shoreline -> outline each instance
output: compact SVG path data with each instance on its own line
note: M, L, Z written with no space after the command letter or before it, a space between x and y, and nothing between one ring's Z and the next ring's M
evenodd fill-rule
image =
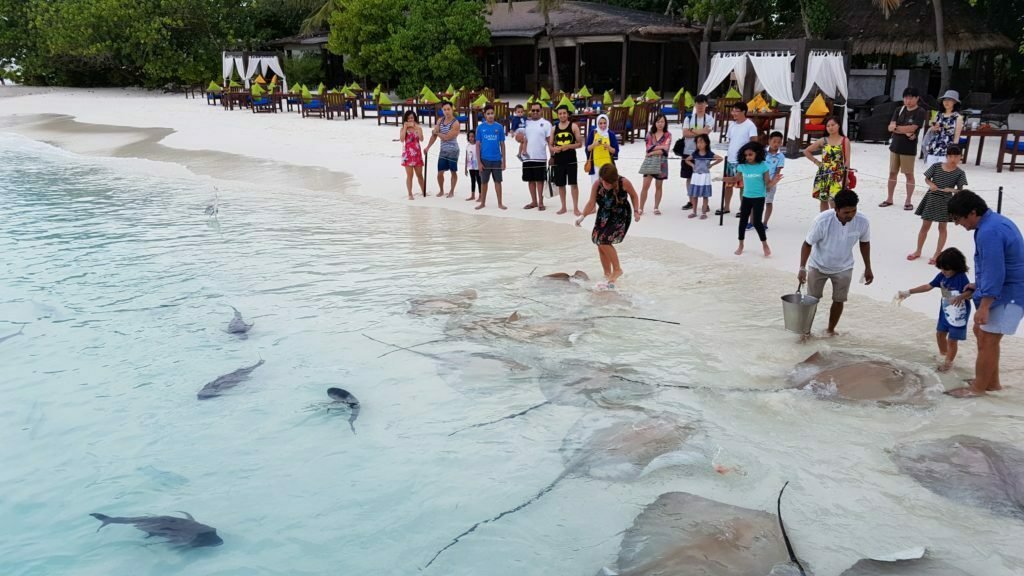
M6 98L0 116L0 131L9 131L80 154L119 158L134 158L182 165L196 175L248 182L244 171L255 166L266 168L269 162L286 175L281 181L323 191L342 185L349 191L393 204L440 208L483 215L574 226L573 213L557 216L558 196L548 197L546 212L520 208L529 194L519 178L518 161L509 162L503 194L508 210L498 211L491 189L491 203L481 212L463 199L468 195L468 180L461 173L454 198L436 198L436 165L428 166L426 198L407 201L393 126L381 128L371 119L329 121L286 113L255 115L248 111L230 112L198 100L129 89L83 90L49 88L40 92ZM801 240L819 211L809 195L814 165L801 159L787 159L768 236L774 256L765 259L752 243L743 256L735 256L736 222L730 213L721 227L713 216L706 220L688 220L680 207L685 200L677 162L671 162L660 216L653 216L653 185L645 217L630 227L630 237L656 238L686 245L729 263L768 267L792 273L795 284ZM855 282L850 291L888 306L896 291L925 283L936 273L925 257L912 263L905 260L915 241L920 219L894 206L883 210L875 205L886 193L875 172L886 167L887 149L882 145L853 142L853 164L859 171L860 209L872 222L872 258L876 281L869 286ZM965 162L971 187L996 206L992 192L999 185L1009 188L1014 172L995 173L991 147L981 167ZM643 186L638 173L642 144L624 144L619 161L620 172L639 189ZM958 246L971 259L974 236L950 223L948 246ZM926 296L907 300L903 307L931 316L935 313L935 300ZM1008 194L1002 212L1019 222L1024 216L1024 203ZM858 279L864 270L858 253L855 274ZM933 229L924 252L934 245L937 234ZM590 191L580 186L581 205ZM672 123L669 129L677 137L681 126ZM589 176L580 174L580 183L589 183ZM713 146L719 154L717 137L712 137ZM780 286L779 295L793 290ZM904 189L901 177L896 195ZM915 202L924 194L916 190Z

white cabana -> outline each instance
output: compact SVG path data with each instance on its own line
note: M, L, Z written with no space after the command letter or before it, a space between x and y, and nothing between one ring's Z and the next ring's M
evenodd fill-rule
M841 96L845 102L848 97L847 73L844 52L840 49L826 49L819 43L818 48L804 40L789 41L768 41L763 44L784 49L758 51L741 49L742 43L727 43L719 44L723 49L712 54L706 68L707 75L700 92L707 95L733 74L742 92L747 81L747 65L749 61L755 75L754 91L763 89L779 103L790 107L789 132L794 139L799 139L801 122L801 107L817 86L825 94L833 99ZM800 79L801 69L794 72L793 65L794 58L798 66L806 59L806 73ZM803 93L794 97L794 85L803 87ZM844 131L848 123L848 115L843 113Z
M259 55L253 54L224 52L222 56L222 66L223 76L226 84L230 79L233 71L237 70L240 77L244 80L245 86L249 87L252 79L259 70L265 77L269 69L282 80L282 89L287 92L287 81L279 60L276 55L265 53ZM248 70L245 66L245 58L246 54L248 58Z

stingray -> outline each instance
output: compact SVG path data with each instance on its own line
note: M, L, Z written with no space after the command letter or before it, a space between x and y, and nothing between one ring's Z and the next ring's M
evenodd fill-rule
M614 567L604 569L598 574L628 576L765 576L771 573L802 574L802 569L795 569L789 563L798 564L788 549L778 516L764 511L749 509L722 503L684 492L670 492L661 495L638 515L633 524L624 534L618 557Z
M539 340L567 345L572 343L579 334L593 326L589 320L525 320L517 311L506 317L480 319L456 325L448 330L449 335L488 340L505 339L531 344Z
M895 404L927 404L931 398L929 392L942 390L941 382L936 374L903 362L844 352L817 352L795 367L789 378L794 387L811 390L820 395L835 399L853 401L870 401Z
M899 444L893 452L893 457L900 471L908 474L930 491L954 501L987 509L996 514L1024 521L1024 452L1012 445L965 435L959 435L947 438Z
M551 491L564 479L575 476L614 481L632 481L655 469L701 458L703 454L692 448L686 449L687 440L696 432L694 428L683 424L672 415L663 413L648 413L611 418L599 413L585 417L576 423L564 440L561 448L564 470L550 483L525 502L485 520L478 522L454 538L436 553L424 567L428 567L443 553L482 525L494 522L529 506Z
M450 436L469 429L487 426L503 421L518 418L543 407L553 405L641 410L633 404L654 394L657 387L669 385L648 384L637 379L636 371L626 366L610 364L575 362L561 362L558 367L567 373L564 375L548 372L535 377L546 400L524 409L490 421L473 424L452 432Z
M862 559L850 568L843 572L840 576L971 576L970 574L940 560L925 557L918 559L914 559L887 561L870 559Z
M473 302L478 296L476 290L468 289L452 295L425 297L414 299L409 302L410 308L408 314L423 316L459 313L471 307Z
M553 273L543 276L541 280L546 280L570 282L573 280L588 281L589 277L584 271L577 270L571 275L564 272Z

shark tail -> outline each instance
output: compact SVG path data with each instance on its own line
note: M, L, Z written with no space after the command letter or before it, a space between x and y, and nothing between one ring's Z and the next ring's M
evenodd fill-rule
M113 523L114 519L106 515L98 513L92 513L89 515L101 521L101 525L97 528L97 532L104 527L109 524Z

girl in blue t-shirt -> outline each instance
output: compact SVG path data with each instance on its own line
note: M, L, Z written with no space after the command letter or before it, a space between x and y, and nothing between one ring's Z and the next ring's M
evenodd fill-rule
M958 351L958 341L966 340L968 319L971 311L970 297L974 291L967 288L970 283L967 273L968 268L964 254L955 248L946 248L936 259L936 266L940 271L930 283L899 292L898 298L901 302L912 294L929 292L934 288L941 288L942 295L936 332L938 348L943 360L938 369L943 372L947 371L951 368Z
M762 244L764 256L769 257L771 253L763 223L763 216L767 189L772 187L778 182L769 177L769 169L765 161L766 152L762 144L755 142L748 142L738 151L738 158L742 161L737 167L737 175L741 177L742 193L740 211L738 215L739 227L739 244L735 254L742 255L744 248L744 242L747 222L752 221Z

